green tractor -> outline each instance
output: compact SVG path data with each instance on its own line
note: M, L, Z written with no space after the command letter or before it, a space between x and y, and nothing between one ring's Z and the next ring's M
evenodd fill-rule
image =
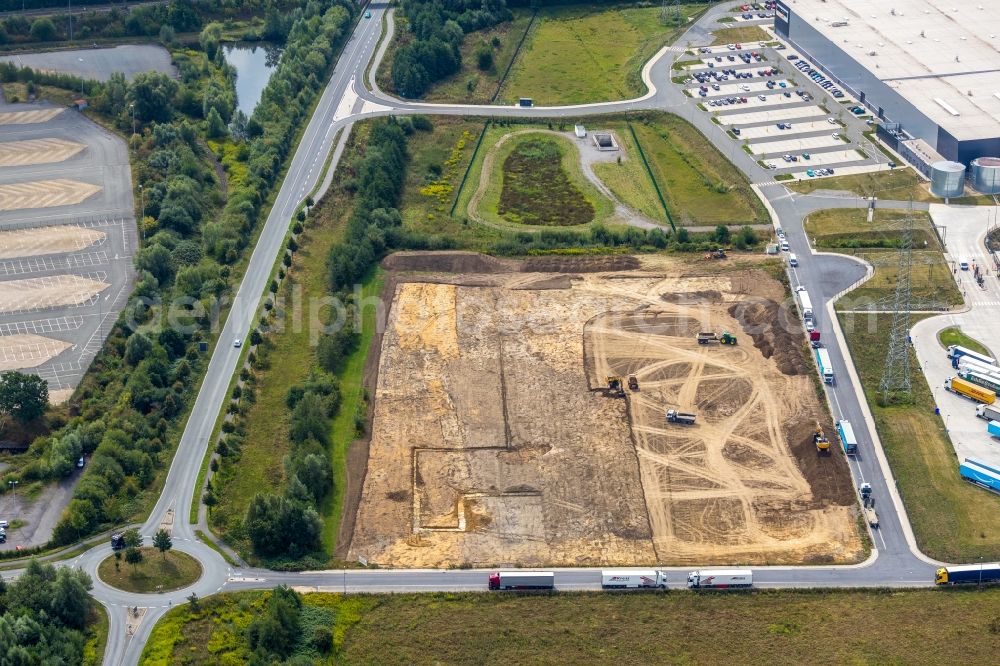
M728 332L723 332L719 339L721 344L730 345L737 345L737 337Z

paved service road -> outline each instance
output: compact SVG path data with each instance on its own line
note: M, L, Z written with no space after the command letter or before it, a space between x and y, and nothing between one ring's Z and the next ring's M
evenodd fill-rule
M671 64L682 49L663 49L643 71L651 92L636 100L571 107L541 108L421 104L402 102L364 88L364 69L376 50L385 4L372 4L372 19L361 19L338 64L297 149L239 289L170 470L160 499L141 530L148 540L172 509L175 547L199 558L206 572L193 587L159 595L134 595L115 590L96 580L96 565L112 551L105 544L69 562L95 576L94 594L109 610L111 621L105 664L136 664L155 621L171 606L182 602L193 592L201 596L224 590L269 588L283 583L309 589L380 592L486 589L486 570L363 570L290 573L228 566L216 552L196 539L189 515L198 474L215 420L227 399L229 383L237 367L241 351L232 347L232 339L246 337L295 208L315 184L338 131L361 118L390 114L423 113L462 115L573 117L635 109L667 109L687 118L728 155L732 143L707 115L693 110L694 101L670 83ZM929 586L936 565L918 552L901 503L830 303L837 295L869 274L867 265L842 256L813 254L801 226L804 216L816 209L865 205L857 196L799 196L775 184L758 188L768 208L784 230L802 265L790 274L793 284L808 288L814 303L825 304L817 313L818 325L831 355L837 380L827 391L834 417L850 419L860 438L861 454L849 464L856 481L873 484L882 527L873 533L873 554L865 563L849 566L755 568L755 584L764 587ZM557 569L555 582L560 589L598 590L600 574L598 569ZM709 10L677 43L697 45L711 42L709 32L716 18L728 12L722 2ZM750 156L737 149L732 159L755 183L767 174ZM145 608L144 618L133 636L126 636L126 606ZM683 585L687 568L673 568L670 575L671 588ZM900 202L885 202L881 205L904 207ZM335 152L332 170L340 154Z

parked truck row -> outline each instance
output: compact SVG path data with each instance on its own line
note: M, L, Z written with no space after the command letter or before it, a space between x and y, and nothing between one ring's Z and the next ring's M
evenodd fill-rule
M601 571L601 589L665 589L667 585L667 572L663 570L613 569ZM555 572L527 571L498 571L489 575L488 586L490 590L522 591L531 590L555 590ZM694 570L687 575L686 584L689 589L713 589L750 588L753 583L753 574L751 570L741 569Z

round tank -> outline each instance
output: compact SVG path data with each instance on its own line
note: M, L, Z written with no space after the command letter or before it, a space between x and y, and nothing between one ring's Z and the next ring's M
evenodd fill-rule
M994 157L980 157L972 161L970 165L971 184L974 189L983 194L1000 194L1000 158Z
M964 193L965 167L962 163L947 161L939 161L931 164L931 183L930 190L933 195L943 198L958 197Z

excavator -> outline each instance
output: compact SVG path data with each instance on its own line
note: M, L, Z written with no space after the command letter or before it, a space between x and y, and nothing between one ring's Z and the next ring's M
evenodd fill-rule
M815 432L813 436L814 445L815 445L818 453L830 453L830 444L820 424L817 423Z

